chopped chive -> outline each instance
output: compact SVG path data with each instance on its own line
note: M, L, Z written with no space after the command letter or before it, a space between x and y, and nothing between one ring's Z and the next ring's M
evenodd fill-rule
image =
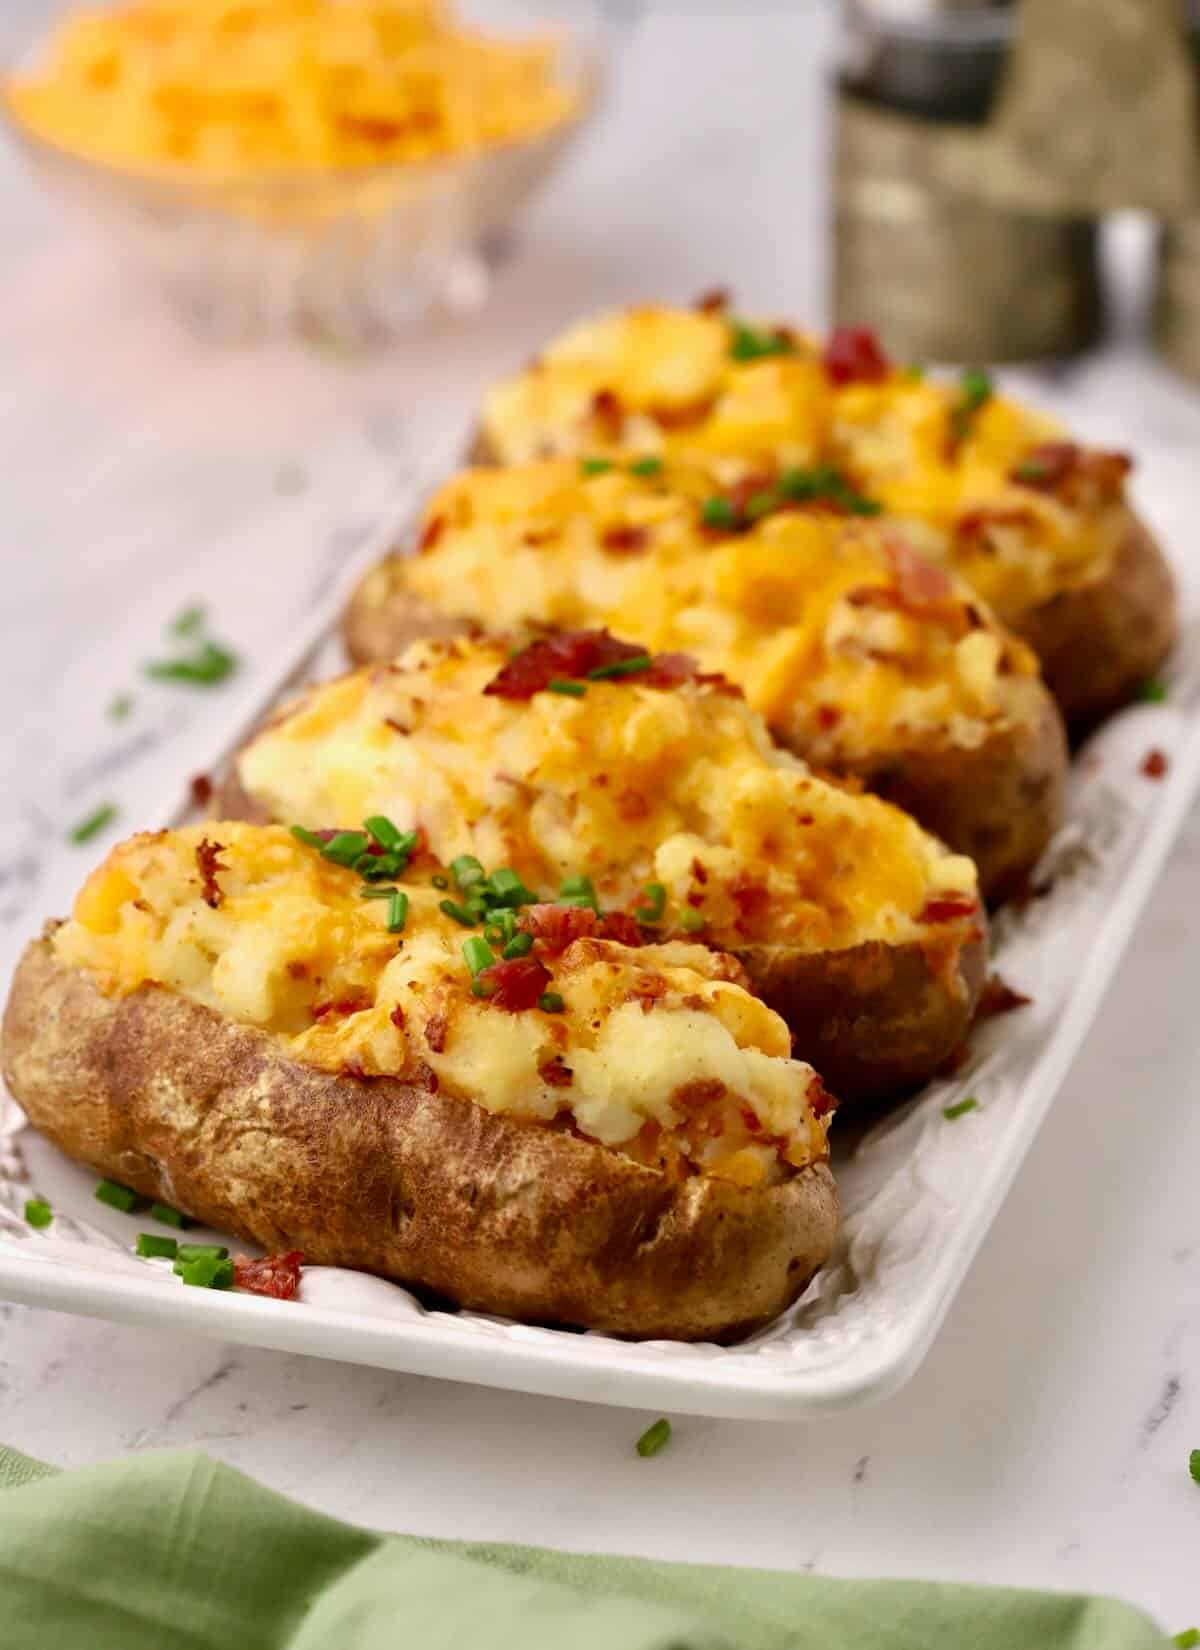
M150 1207L149 1212L151 1217L164 1224L180 1229L186 1230L195 1224L191 1217L172 1207L155 1201Z
M34 1199L26 1200L24 1207L24 1219L33 1229L44 1229L51 1224L53 1217L53 1212L49 1203L42 1199Z
M560 885L559 895L561 902L589 908L599 914L599 903L593 883L589 877L579 874L567 878Z
M746 362L794 352L794 347L788 338L778 333L761 331L740 320L732 320L731 327L730 355L735 361Z
M642 891L649 905L635 907L633 914L639 922L649 925L660 921L665 909L667 893L665 886L657 882L646 885Z
M690 906L686 906L681 909L678 920L678 926L685 931L694 932L702 929L705 925L705 918L699 911Z
M976 411L990 399L993 393L992 381L988 373L980 369L969 369L963 374L962 381L963 405L970 411Z
M629 465L629 473L638 477L651 477L659 474L663 468L663 462L661 458L654 456L648 456L633 462Z
M1168 697L1167 685L1159 679L1149 678L1141 683L1137 691L1137 698L1143 703L1161 703L1166 701Z
M455 902L449 899L444 899L439 904L439 909L448 916L465 927L476 927L476 918L471 913Z
M368 841L364 833L353 831L341 831L320 846L323 857L346 868L352 868L365 851Z
M386 816L376 815L363 820L363 828L384 850L403 851L403 844L411 837L415 843L415 833L402 833Z
M398 889L392 893L387 912L387 931L394 934L402 932L406 924L409 907L409 899L408 894Z
M922 382L926 375L926 368L922 362L911 362L904 370L902 376L912 382Z
M90 841L116 819L118 811L114 804L109 803L99 807L69 832L69 841L75 845L83 845Z
M202 686L216 685L228 678L236 670L238 661L233 653L216 643L206 642L195 654L174 659L150 662L144 666L144 674L152 680Z
M527 955L532 949L534 941L532 935L527 932L519 932L506 944L502 952L502 960L513 960Z
M501 867L492 873L488 879L488 886L494 901L502 907L513 908L534 902L534 897L517 873L509 867Z
M300 825L294 823L289 829L293 837L305 845L323 851L325 844L319 834Z
M665 1447L671 1436L671 1423L665 1418L660 1418L645 1431L636 1442L636 1453L643 1458L654 1456Z
M169 628L169 634L179 638L186 638L199 632L204 625L206 614L205 608L198 603L184 609L172 622Z
M579 468L582 477L590 477L609 472L613 467L613 462L609 459L593 457L585 457L580 460Z
M365 886L359 890L359 897L365 900L380 899L385 898L390 899L398 890L392 885L372 885Z
M134 702L132 697L126 693L115 697L111 702L108 708L107 714L109 718L115 721L121 721L127 718L133 708Z
M731 529L736 526L737 518L735 509L731 501L719 495L713 495L704 500L701 512L702 521L705 526L721 529Z
M439 873L433 875L431 879L432 886L436 889L441 890L446 890L449 886L449 879L444 875Z
M589 681L601 681L618 679L643 672L651 668L652 660L649 654L643 654L594 668L587 673Z
M1200 1628L1193 1626L1176 1634L1172 1641L1174 1645L1180 1647L1180 1650L1195 1650L1195 1647L1200 1646Z
M962 1100L943 1108L943 1116L948 1120L954 1120L978 1108L980 1102L974 1097L967 1097Z
M472 994L480 998L486 998L492 995L495 989L495 983L478 978L472 979L471 988Z
M182 1279L183 1285L215 1289L226 1289L232 1286L234 1279L233 1263L227 1259L214 1256L202 1256L179 1267L177 1262L175 1267Z
M1189 1461L1189 1471L1190 1475L1195 1482L1200 1483L1200 1449L1195 1449L1190 1452Z
M161 1235L149 1233L141 1233L137 1237L135 1251L140 1258L155 1258L176 1259L179 1245L176 1239Z
M463 953L472 977L478 976L484 969L490 967L494 961L492 950L485 939L477 935L473 935L463 942Z
M777 486L759 490L750 496L746 503L745 514L748 521L757 522L778 508L785 498L782 492Z
M179 1243L178 1248L178 1258L184 1262L190 1262L200 1258L209 1257L224 1259L228 1257L229 1251L226 1246L205 1244L191 1244Z
M565 1001L561 994L551 991L546 991L541 994L538 1000L539 1009L547 1013L561 1013L565 1008Z
M484 939L488 946L494 948L502 947L507 943L503 928L498 923L489 923L484 930Z
M584 697L587 691L586 684L558 678L550 680L546 685L546 690L565 696L580 698Z
M449 868L455 884L460 890L465 891L484 880L485 875L481 862L474 855L464 854L454 859Z
M138 1193L123 1185L107 1179L102 1179L96 1187L94 1195L97 1200L124 1213L132 1212L141 1200Z

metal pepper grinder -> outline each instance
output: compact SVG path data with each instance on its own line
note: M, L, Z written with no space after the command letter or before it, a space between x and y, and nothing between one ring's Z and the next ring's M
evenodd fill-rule
M1102 326L1096 218L1089 214L1032 212L972 189L964 159L991 117L1009 64L1017 27L1017 6L1006 0L842 0L843 54L837 101L834 314L839 324L872 324L894 355L916 359L1023 360L1075 354L1094 342Z

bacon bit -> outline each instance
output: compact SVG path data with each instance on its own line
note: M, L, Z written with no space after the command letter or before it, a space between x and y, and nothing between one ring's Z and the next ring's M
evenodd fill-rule
M342 1067L342 1074L358 1080L364 1080L368 1077L365 1068L359 1060L347 1060Z
M281 1254L257 1259L238 1254L234 1259L234 1283L237 1288L256 1294L280 1300L293 1300L299 1289L304 1256L303 1251L296 1250Z
M298 980L305 979L308 974L308 965L302 961L296 960L288 961L286 971L291 978Z
M1036 520L1033 511L1023 506L980 506L963 514L955 524L955 533L960 542L968 542L983 539L991 527L1028 527Z
M728 887L729 896L739 911L738 928L742 929L755 923L765 912L770 900L769 890L764 883L754 880L745 873L740 873Z
M636 986L627 993L625 1001L640 1003L643 1013L649 1013L660 999L665 996L669 988L666 980L659 976L646 975L638 981Z
M721 313L728 309L732 301L732 295L728 288L713 288L703 292L694 300L692 306L695 311L705 314Z
M1055 495L1068 502L1080 502L1084 492L1090 489L1099 500L1119 496L1125 480L1132 468L1132 458L1120 452L1084 449L1072 442L1049 442L1035 447L1009 472L1009 480L1024 487Z
M538 1072L543 1082L552 1087L564 1087L571 1086L573 1079L573 1072L566 1064L561 1055L557 1054L539 1063Z
M190 792L193 805L198 808L206 808L211 801L214 789L213 782L207 774L199 773L190 780Z
M1148 751L1141 764L1140 771L1144 777L1154 780L1160 780L1166 775L1169 765L1168 758L1162 750L1156 747Z
M814 1117L820 1119L832 1113L838 1106L838 1100L825 1086L819 1074L815 1073L808 1091L809 1107Z
M817 707L817 722L822 729L829 731L836 727L842 719L842 711L836 707L822 704Z
M665 431L673 431L687 428L702 423L711 413L717 397L709 395L690 403L678 405L654 405L646 409L647 415Z
M598 427L603 438L617 443L622 437L624 421L624 408L618 395L611 388L601 388L594 393L591 403L591 418Z
M403 1007L397 1003L393 1008L389 1016L390 1022L399 1030L404 1030L406 1022L406 1017Z
M954 583L943 570L921 556L901 539L891 539L883 546L894 573L901 596L911 608L933 607L952 598L956 595Z
M723 1098L727 1092L725 1083L717 1078L692 1080L682 1085L673 1092L671 1098L683 1108L700 1107L715 1103Z
M581 939L598 938L633 947L645 944L646 938L641 928L633 918L623 913L613 912L600 916L588 908L554 903L541 903L523 908L518 917L518 928L531 934L547 955L556 956Z
M614 805L619 816L627 822L633 823L646 818L651 813L650 805L644 794L630 787L622 791L614 800Z
M633 917L625 913L617 912L608 912L601 917L598 932L599 937L629 947L639 947L647 943L647 935Z
M740 1111L741 1120L748 1133L755 1137L763 1132L763 1126L760 1119L754 1111L748 1107L742 1107Z
M929 899L918 915L917 922L936 923L954 920L975 914L979 908L976 900L965 895L950 894Z
M426 1020L424 1028L426 1042L431 1051L437 1053L442 1053L446 1045L448 1026L447 1017L443 1014L435 1014Z
M884 352L874 331L869 328L842 327L835 330L828 340L823 355L823 361L827 374L835 384L842 385L852 382L878 382L886 379L891 369L889 360Z
M405 737L409 736L412 730L392 717L384 718L385 725L400 735Z
M986 981L981 993L975 1016L976 1021L982 1021L1012 1012L1030 1004L1032 999L1012 987L997 973L991 973Z
M317 1002L312 1005L311 1013L314 1020L320 1020L332 1015L346 1017L364 1011L372 1006L372 997L363 993L356 993L340 999Z
M693 858L691 866L691 874L695 881L702 886L706 885L709 879L709 874L703 863L697 858Z
M418 553L426 553L434 548L442 536L447 525L446 517L440 515L435 515L426 523L420 537L418 548Z
M522 1012L535 1008L540 997L550 984L552 976L541 961L533 956L508 960L501 960L482 970L478 979L494 988L486 1000L508 1012Z
M1010 481L1038 490L1052 492L1074 470L1080 455L1080 449L1076 443L1063 441L1043 443L1033 448L1009 474Z
M201 876L202 896L206 904L214 910L221 906L224 896L216 880L217 873L228 869L227 865L220 859L221 845L204 838L195 850L196 863Z
M603 533L601 541L604 549L616 554L630 554L639 552L645 548L648 540L647 528L630 524L622 524L610 527Z

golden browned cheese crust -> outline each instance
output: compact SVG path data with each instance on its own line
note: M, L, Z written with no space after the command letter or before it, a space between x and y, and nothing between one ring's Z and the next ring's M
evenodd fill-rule
M1072 729L1082 730L1127 703L1142 683L1163 665L1178 635L1178 599L1175 581L1161 549L1143 522L1131 511L1114 563L1103 578L1058 595L1015 619L1014 627L1040 657L1045 680Z
M573 1135L509 1119L394 1079L335 1076L295 1062L267 1035L225 1019L204 1006L151 986L117 999L103 996L84 974L57 961L46 939L29 945L15 976L3 1026L3 1075L34 1126L70 1156L148 1196L169 1201L205 1223L273 1250L301 1248L309 1263L359 1268L434 1293L466 1307L530 1321L584 1326L629 1336L693 1340L734 1338L768 1321L794 1301L830 1253L837 1225L837 1198L829 1167L819 1162L772 1186L746 1189L698 1175L677 1181Z

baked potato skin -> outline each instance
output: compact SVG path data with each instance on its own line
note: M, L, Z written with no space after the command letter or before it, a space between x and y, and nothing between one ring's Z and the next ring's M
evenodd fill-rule
M875 941L842 952L805 955L777 945L733 949L750 973L756 993L786 1020L800 1048L836 1094L860 1104L893 1100L927 1082L951 1057L966 1039L988 970L988 945L981 923L979 938L941 959L915 944L891 946Z
M1023 614L1010 616L1010 625L1038 654L1046 682L1073 731L1082 732L1133 699L1140 684L1162 667L1178 636L1178 602L1175 581L1163 552L1145 524L1131 510L1114 562L1106 576L1077 590L1063 592Z
M33 1125L66 1154L150 1197L169 1201L203 1222L273 1250L300 1248L309 1263L353 1267L434 1292L465 1307L534 1322L586 1326L626 1336L688 1340L733 1339L771 1319L795 1300L830 1253L837 1226L837 1196L827 1164L814 1164L779 1185L750 1191L700 1176L678 1181L570 1135L492 1115L475 1105L394 1080L330 1075L291 1061L270 1037L157 987L142 988L121 1000L105 998L85 975L58 962L46 937L29 945L16 973L3 1025L3 1075Z
M1030 874L1060 824L1069 758L1066 730L1056 703L1037 679L1010 682L1014 713L1012 722L976 747L951 746L883 756L839 770L860 778L867 789L902 808L951 847L975 859L983 895L992 906L1026 891ZM785 728L776 734L789 744Z

